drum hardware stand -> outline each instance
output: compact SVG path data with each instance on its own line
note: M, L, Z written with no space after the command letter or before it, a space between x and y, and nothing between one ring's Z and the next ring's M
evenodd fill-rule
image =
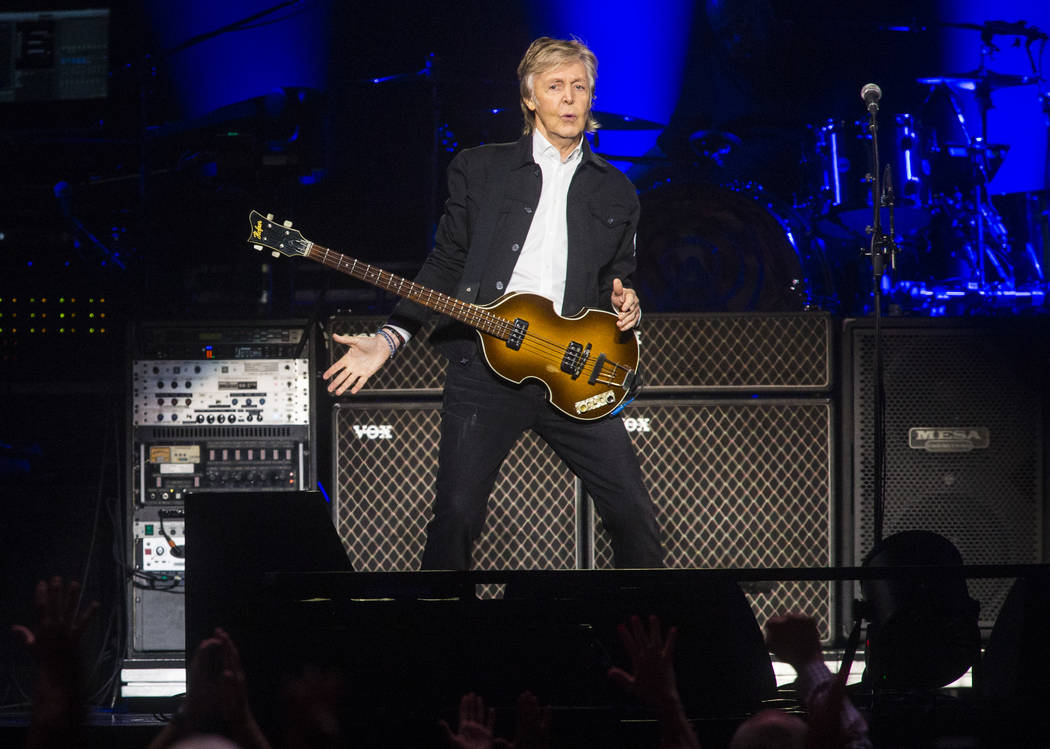
M1026 47L1031 60L1031 44L1038 39L1046 40L1046 35L1022 21L1015 24L1007 24L1000 22L986 22L981 29L981 39L982 43L980 65L976 72L975 98L979 109L981 133L977 144L971 146L971 161L975 179L975 203L974 220L976 232L977 288L983 293L987 288L987 276L986 257L995 268L1002 283L1012 287L1015 280L1013 268L1008 261L1009 239L1002 221L988 193L988 185L991 179L991 171L989 165L989 152L992 147L988 141L988 113L993 107L992 97L993 83L986 66L987 57L1001 50L992 41L996 34L1025 36L1028 40ZM991 241L986 245L986 222ZM1033 60L1033 73L1037 71ZM999 246L994 248L992 241Z

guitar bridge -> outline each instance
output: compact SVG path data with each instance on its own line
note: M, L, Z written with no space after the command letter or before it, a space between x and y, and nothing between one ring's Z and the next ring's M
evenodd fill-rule
M589 358L591 347L590 342L585 347L578 342L571 342L567 347L561 365L561 371L571 375L572 379L576 379L581 373L584 366Z
M506 342L507 347L515 351L520 350L524 340L529 322L520 318L516 318L511 331Z

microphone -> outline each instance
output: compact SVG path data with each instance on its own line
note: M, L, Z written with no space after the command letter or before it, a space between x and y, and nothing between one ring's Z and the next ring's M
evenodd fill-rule
M878 102L880 101L882 93L880 87L874 83L868 83L861 88L861 98L867 106L868 112L873 113L878 111Z
M894 196L892 180L892 164L887 163L883 173L883 190L885 195L892 201Z

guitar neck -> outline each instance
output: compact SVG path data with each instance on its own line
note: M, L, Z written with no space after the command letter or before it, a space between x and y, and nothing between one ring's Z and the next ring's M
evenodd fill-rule
M476 305L462 301L443 293L431 289L377 267L308 241L305 257L353 277L453 318L485 333L502 338L508 337L511 327L509 322Z

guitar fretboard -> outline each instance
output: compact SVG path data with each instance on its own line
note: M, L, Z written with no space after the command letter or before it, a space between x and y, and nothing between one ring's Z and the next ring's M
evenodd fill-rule
M392 273L306 240L306 257L358 279L444 314L492 336L505 339L512 333L513 321L508 321L482 308L428 288Z

